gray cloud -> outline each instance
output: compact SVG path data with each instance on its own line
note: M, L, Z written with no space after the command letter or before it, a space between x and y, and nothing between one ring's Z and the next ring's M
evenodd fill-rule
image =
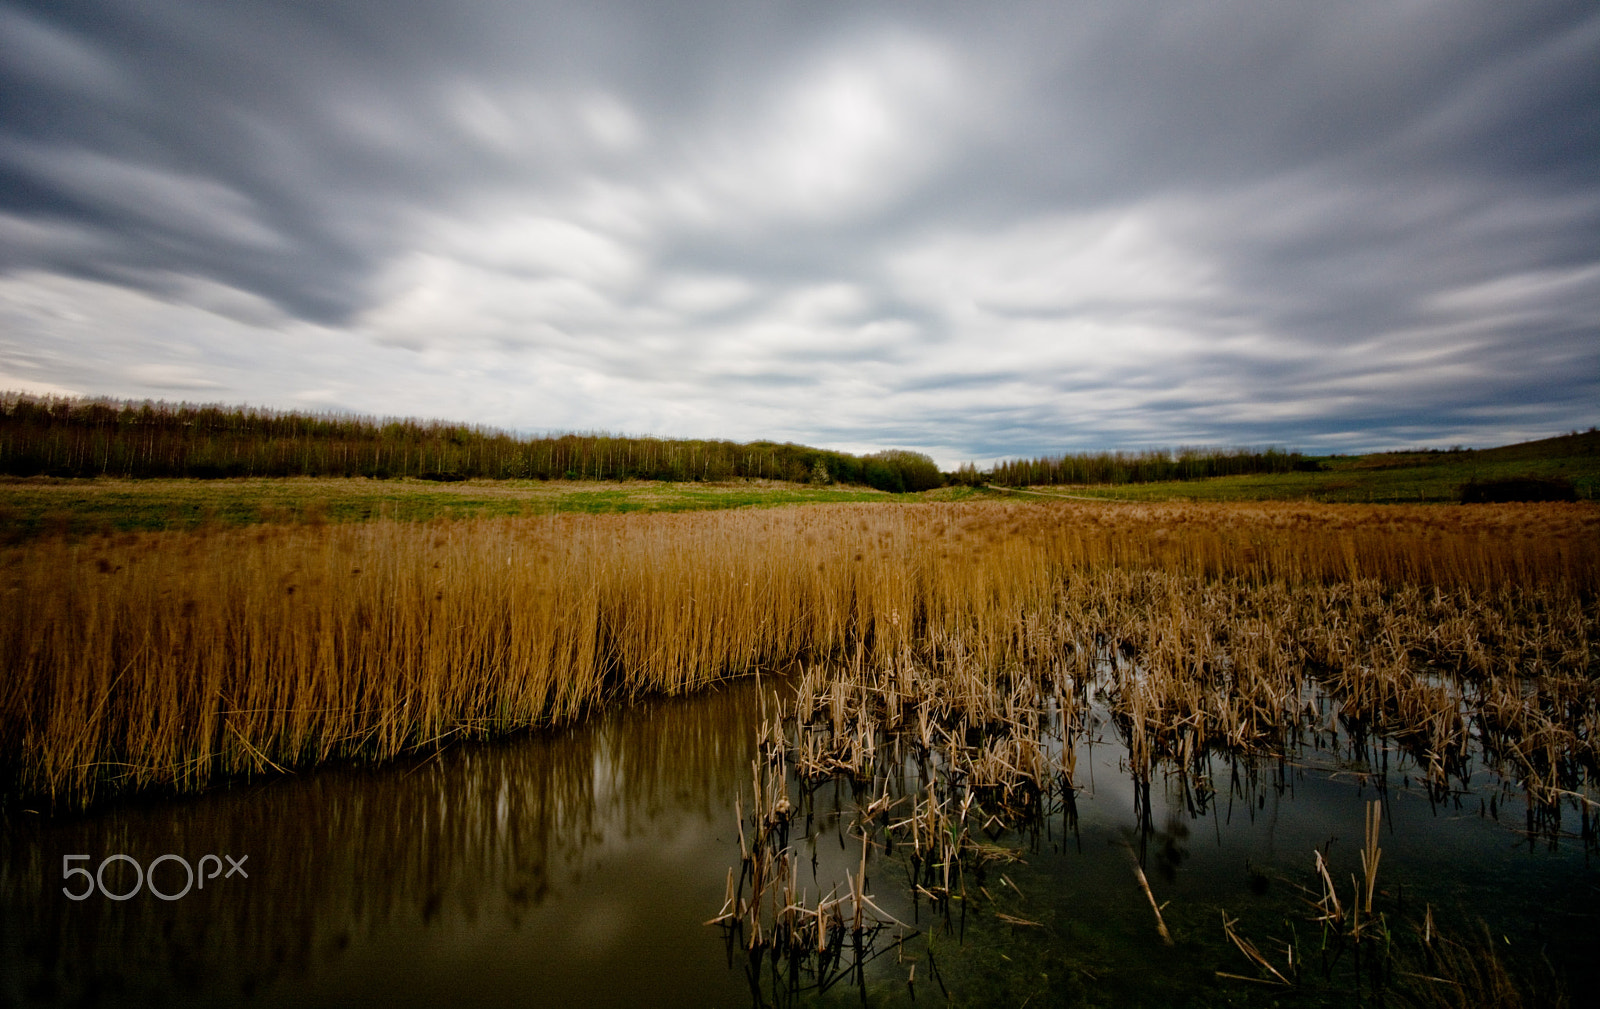
M1079 448L1272 443L1326 450L1508 441L1595 423L1600 374L1600 17L1587 4L1005 5L319 3L0 3L0 386L438 415L523 429L589 429L925 448L945 462Z

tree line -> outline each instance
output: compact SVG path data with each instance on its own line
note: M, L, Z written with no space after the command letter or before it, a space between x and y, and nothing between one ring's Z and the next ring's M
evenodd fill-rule
M1197 449L1086 453L999 462L989 475L989 482L1005 486L1020 486L1066 484L1120 484L1201 479L1211 477L1251 474L1269 474L1322 469L1322 462L1299 453L1270 448L1264 450L1210 451Z
M788 443L656 438L573 433L526 437L491 428L412 419L391 419L220 406L36 396L0 393L0 474L19 476L170 478L322 476L456 480L474 478L513 479L716 481L745 478L862 485L896 493L922 491L953 483L969 485L1114 484L1320 468L1315 459L1275 449L1221 453L1198 450L1088 453L1001 462L986 472L969 463L944 474L926 454L901 449L860 455Z
M521 437L493 428L410 419L401 420L183 404L39 397L13 393L0 396L0 473L18 476L169 478L323 476L457 480L473 478L712 481L743 478L857 484L895 492L920 491L943 485L944 477L928 456L904 450L861 456L789 443L623 437L600 433Z

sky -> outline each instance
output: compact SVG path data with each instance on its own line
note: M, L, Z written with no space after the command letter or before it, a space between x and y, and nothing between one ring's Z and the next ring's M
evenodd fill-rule
M944 465L1097 449L1276 446L1316 453L1502 444L1587 428L1600 420L1600 8L1592 3L1353 0L1339 4L680 0L545 2L0 0L0 390L439 418L507 429L791 441L846 450L919 449Z

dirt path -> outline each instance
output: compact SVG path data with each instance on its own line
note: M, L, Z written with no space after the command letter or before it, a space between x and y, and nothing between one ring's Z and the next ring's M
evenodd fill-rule
M1027 494L1049 498L1099 502L1130 503L1137 503L1137 499L1110 497L1100 497L1046 492L1017 488L1002 487L990 484L984 486L989 489L1006 493Z

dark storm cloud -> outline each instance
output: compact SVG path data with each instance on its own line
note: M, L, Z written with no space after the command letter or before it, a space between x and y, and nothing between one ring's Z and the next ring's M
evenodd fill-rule
M1327 449L1526 437L1594 422L1600 374L1600 15L1588 4L830 4L150 3L0 3L0 382L124 395L216 388L217 397L438 414L525 428L590 428L928 447L943 460L1114 445L1275 443Z

